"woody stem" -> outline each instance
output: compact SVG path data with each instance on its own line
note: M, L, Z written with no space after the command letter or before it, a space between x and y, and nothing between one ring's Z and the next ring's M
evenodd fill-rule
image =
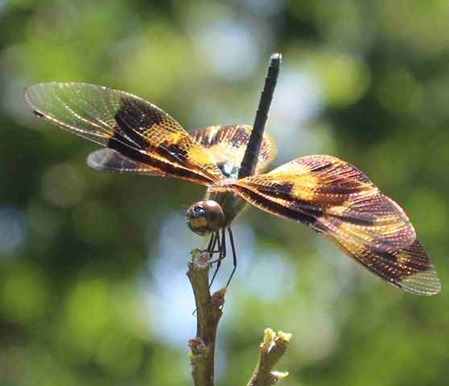
M195 250L192 253L192 260L188 265L187 275L191 284L195 298L197 321L197 330L196 337L189 341L191 370L195 386L214 386L214 367L216 335L218 323L222 315L222 308L224 301L225 289L220 290L211 295L209 285L209 253Z

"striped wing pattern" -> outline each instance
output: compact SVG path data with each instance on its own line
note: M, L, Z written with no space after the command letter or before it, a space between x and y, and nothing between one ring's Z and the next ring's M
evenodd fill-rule
M270 213L296 221L304 223L334 243L350 256L374 273L391 284L412 293L423 295L431 295L440 291L440 283L433 266L416 237L415 230L405 213L395 202L385 195L358 169L346 162L331 156L316 155L299 158L281 166L269 173L248 177L229 184L227 188L235 191L248 202L257 207Z
M208 153L220 170L225 178L237 178L238 173L246 148L252 128L246 125L236 125L222 126L218 125L190 131L189 133L193 140L201 146L207 149ZM118 152L108 148L104 148L96 151L90 154L87 161L90 167L100 171L124 173L144 174L149 175L154 174L144 165L123 156ZM263 172L276 156L276 148L272 139L266 133L262 142L256 170L257 173Z
M90 84L53 82L33 85L26 89L25 96L37 116L53 124L105 147L92 153L88 158L88 165L98 170L174 177L209 186L209 194L227 191L236 193L247 202L267 212L299 222L309 226L375 274L395 286L417 295L432 295L440 292L441 286L434 267L417 238L414 228L404 211L394 201L384 194L358 169L346 162L332 156L318 155L298 158L265 174L257 174L264 171L276 155L276 148L268 135L264 135L258 159L256 175L237 180L239 169L252 129L246 125L212 126L190 132L185 131L178 122L156 106L128 93Z
M32 85L25 90L25 97L32 107L35 114L53 124L117 152L140 165L139 170L147 169L151 173L158 175L178 178L206 185L216 182L222 178L222 174L209 154L191 138L179 123L159 108L140 98L124 92L84 83L61 83L55 82ZM102 157L110 155L106 153L96 155Z

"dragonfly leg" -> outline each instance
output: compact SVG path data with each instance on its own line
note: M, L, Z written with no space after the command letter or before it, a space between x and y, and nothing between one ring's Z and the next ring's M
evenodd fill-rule
M226 287L228 287L232 279L232 278L236 271L237 267L237 257L236 252L234 239L233 234L231 228L227 228L229 236L232 251L233 263L233 269L229 278L226 284Z
M220 251L220 243L219 236L218 232L214 232L211 237L207 248L206 251L210 254L211 258L213 254L221 252ZM218 242L218 248L219 249L215 250L215 247L217 244Z
M218 259L214 261L210 262L212 263L210 264L217 263L216 267L212 276L209 286L210 289L212 285L218 272L221 265L222 260L226 257L226 246L225 231L223 228L221 231L221 240L219 240L220 237L219 232L216 232L218 241L219 255Z

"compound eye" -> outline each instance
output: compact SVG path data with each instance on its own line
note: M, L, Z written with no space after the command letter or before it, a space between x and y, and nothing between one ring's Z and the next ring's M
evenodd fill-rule
M205 235L211 232L217 231L225 226L225 217L220 205L214 201L210 200L202 201L194 204L187 210L186 215L187 224L191 230L200 235Z
M198 205L194 206L191 212L191 217L197 218L201 217L205 217L206 216L206 212L205 212L204 208Z

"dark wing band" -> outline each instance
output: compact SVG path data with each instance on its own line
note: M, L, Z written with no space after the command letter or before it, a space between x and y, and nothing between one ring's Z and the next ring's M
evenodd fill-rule
M140 98L124 92L84 83L59 83L55 82L32 85L25 90L25 98L32 107L35 114L53 124L96 143L113 149L157 175L179 178L202 184L208 185L221 179L221 173L207 152L191 138L179 123L159 108Z

